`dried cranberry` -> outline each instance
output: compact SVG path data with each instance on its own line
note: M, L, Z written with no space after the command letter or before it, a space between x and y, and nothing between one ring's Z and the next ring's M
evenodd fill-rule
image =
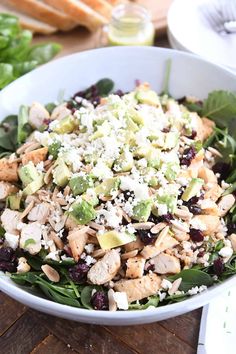
M213 270L216 275L219 276L223 273L225 266L224 268L224 264L222 258L219 257L219 259L218 257L215 261L214 259L213 266Z
M157 236L156 234L153 234L149 231L151 230L144 230L140 229L142 230L137 230L137 234L138 234L141 240L145 245L152 244L155 240Z
M205 253L204 251L201 251L198 253L198 257L202 257L206 254Z
M13 249L9 247L4 247L6 248L0 248L0 261L2 261L11 262L15 260L15 254Z
M226 180L230 173L230 171L231 169L229 164L222 162L217 162L212 168L212 169L215 174L218 173L220 174L219 180L222 181L222 180Z
M147 267L146 268L146 272L152 271L152 273L155 269L155 265L150 263L149 263Z
M191 213L195 215L198 215L202 213L202 210L198 205L194 204L192 206L191 204L188 208Z
M91 299L91 303L92 307L96 310L108 310L109 307L108 302L108 297L106 293L102 291L96 291L93 295Z
M202 231L194 228L191 228L189 233L190 235L191 240L195 242L202 242L204 240L204 236Z
M148 219L148 222L152 222L156 224L160 222L160 217L153 214L151 214Z
M87 276L88 270L89 272L89 266L84 262L86 261L80 260L76 265L70 268L69 269L69 275L72 280L77 283L82 283L86 282Z
M4 261L0 261L0 270L6 272L4 271L11 272L15 272L16 270L16 262L10 262Z
M125 191L123 191L124 198L127 202L129 199L130 198L134 198L134 192L127 190Z
M170 223L170 221L174 219L173 215L170 213L168 213L160 216L160 220L165 222Z
M195 138L197 135L197 131L196 130L192 130L192 134L189 136L187 137L190 139L195 139Z
M180 158L180 164L183 165L189 166L196 155L196 149L192 146L189 148L184 150L184 152L182 158Z
M236 223L229 223L228 225L227 223L228 232L229 234L236 233Z
M121 98L124 94L124 92L123 91L119 89L120 90L118 90L113 94L120 96Z
M170 129L168 128L164 128L163 127L162 132L166 133L170 132Z

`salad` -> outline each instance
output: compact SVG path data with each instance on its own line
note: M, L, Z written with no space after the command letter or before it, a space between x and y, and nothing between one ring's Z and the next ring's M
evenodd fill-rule
M234 123L236 114L236 96L231 92L215 91L203 102L191 97L175 100L166 92L159 95L146 83L137 83L133 91L125 93L120 90L112 93L114 83L109 79L103 79L90 87L75 94L70 100L43 105L34 101L30 107L21 105L18 116L8 116L0 125L0 199L1 203L0 254L0 270L8 273L13 281L26 287L31 287L53 301L80 308L111 311L143 309L160 306L179 301L206 290L210 286L236 273L236 208L234 192L236 188L235 157L236 148Z

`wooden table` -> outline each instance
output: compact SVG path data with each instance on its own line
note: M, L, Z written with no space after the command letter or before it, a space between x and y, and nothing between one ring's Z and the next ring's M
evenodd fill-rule
M114 327L89 325L61 319L46 315L30 309L18 303L2 293L0 293L0 352L6 354L68 354L73 352L83 354L87 353L100 354L130 354L134 353L163 354L192 354L196 353L201 315L201 309L189 313L175 318L147 325ZM63 55L67 53L85 49L89 34L77 28L72 34L54 35L53 39L58 40L64 45ZM169 46L166 36L156 38L156 45L165 47ZM78 44L76 40L77 36L83 36L83 42ZM74 43L73 47L70 43ZM68 37L70 40L68 44Z

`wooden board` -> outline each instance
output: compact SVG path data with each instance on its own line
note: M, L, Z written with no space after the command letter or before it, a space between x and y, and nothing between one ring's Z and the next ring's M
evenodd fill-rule
M40 35L36 35L33 42L38 43L46 40L49 41L55 41L59 43L64 47L59 56L62 56L84 50L101 47L106 45L106 37L100 29L95 33L91 33L85 29L79 27L69 32L59 33L47 36ZM173 0L136 0L136 2L145 6L150 11L157 34L157 38L164 34L166 30L167 22L166 18L169 6Z

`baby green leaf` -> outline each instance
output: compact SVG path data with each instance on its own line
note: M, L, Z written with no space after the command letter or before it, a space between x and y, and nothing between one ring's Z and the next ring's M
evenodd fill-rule
M29 54L27 59L31 61L37 61L38 64L43 64L47 62L53 58L61 49L61 47L59 44L55 43L44 43L46 44L41 44L35 45L30 49Z
M169 280L173 281L179 278L182 278L182 281L180 285L179 290L183 291L187 291L194 287L203 285L210 286L213 284L213 280L210 275L200 270L194 269L186 269L175 275L169 277Z

